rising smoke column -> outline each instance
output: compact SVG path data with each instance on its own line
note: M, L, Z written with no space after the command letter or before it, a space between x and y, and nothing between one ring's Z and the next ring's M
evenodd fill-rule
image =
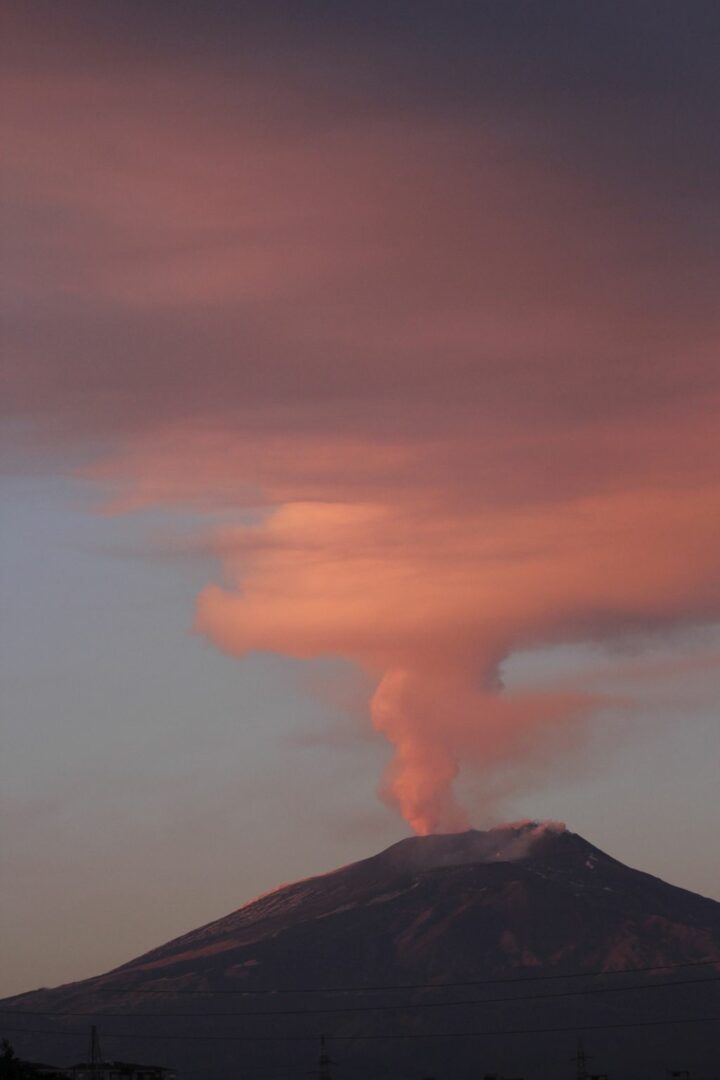
M643 499L618 496L545 505L521 516L503 509L469 516L448 505L424 523L413 507L391 509L376 505L290 504L271 514L262 525L223 533L218 540L230 586L209 586L198 599L196 629L234 656L260 649L298 657L341 655L361 665L378 683L370 704L371 724L390 741L395 753L379 790L418 833L463 830L469 820L453 789L461 767L477 774L484 814L492 813L495 774L550 763L575 746L581 721L599 702L570 688L522 694L506 692L498 682L498 666L514 647L591 637L611 637L628 628L706 615L717 601L706 586L719 561L713 538L720 516L720 491L699 493L643 492Z
M578 694L559 694L503 696L500 691L478 688L477 670L463 671L451 664L444 670L434 672L393 669L384 673L370 704L373 726L394 746L394 754L379 791L386 802L396 807L415 832L422 835L463 831L472 825L467 812L458 802L453 787L463 765L487 778L497 766L522 765L552 742L552 728L562 727L564 745L572 742L567 729L570 722L577 722L590 708L593 701ZM478 802L484 816L492 813L494 800L489 790L481 792Z
M370 709L374 728L385 736L395 749L394 757L387 771L381 791L386 800L395 805L416 833L423 835L439 832L463 831L470 826L467 814L457 802L453 792L453 784L459 772L458 755L443 737L442 727L452 706L449 701L434 702L427 679L410 670L396 669L384 674L372 698ZM441 711L429 725L425 722L429 711L439 703Z

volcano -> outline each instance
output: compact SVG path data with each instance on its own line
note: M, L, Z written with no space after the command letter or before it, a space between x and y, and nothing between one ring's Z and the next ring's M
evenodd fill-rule
M485 831L409 838L368 859L283 887L103 975L53 989L40 989L1 1002L0 1025L25 1057L78 1060L91 1024L97 1024L107 1057L156 1061L175 1068L182 1080L218 1080L238 1076L308 1076L317 1065L321 1034L326 1036L329 1075L464 1080L486 1074L523 1076L540 1080L575 1076L578 1041L592 1057L592 1072L629 1080L660 1080L668 1069L707 1078L720 1077L720 904L623 865L557 823L524 822Z

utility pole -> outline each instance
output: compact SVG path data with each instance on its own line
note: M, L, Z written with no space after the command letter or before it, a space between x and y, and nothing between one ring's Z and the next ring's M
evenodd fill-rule
M325 1036L321 1034L320 1047L320 1053L318 1061L318 1080L331 1080L330 1066L334 1064L327 1053Z
M89 1057L92 1068L93 1079L101 1075L100 1068L103 1062L99 1038L96 1026L92 1025L91 1029L90 1044L90 1052Z
M590 1059L585 1052L582 1039L579 1039L576 1056L573 1060L576 1064L576 1076L577 1080L588 1080L587 1064Z

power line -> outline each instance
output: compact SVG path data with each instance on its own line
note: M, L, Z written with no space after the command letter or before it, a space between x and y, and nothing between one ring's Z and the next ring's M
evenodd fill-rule
M600 969L576 972L556 973L545 975L517 976L479 980L463 981L365 986L343 986L280 988L262 988L258 989L238 988L197 989L164 987L160 988L113 988L103 987L89 988L94 993L125 994L170 994L213 995L232 994L242 996L250 996L295 994L372 993L391 991L455 988L552 980L640 974L676 970L699 966L720 965L720 956L697 961L675 964L669 963L643 967L609 970Z
M583 1032L689 1024L720 1023L720 1016L713 1016L616 1023L596 1025L575 1025L567 1027L550 1027L475 1031L378 1034L326 1035L327 1040L348 1042L361 1041L443 1039L560 1033L576 1033L580 1028ZM171 1035L103 1033L103 1039L112 1039L170 1041L229 1041L245 1043L258 1042L317 1042L321 1035L270 1036L204 1035L180 1034ZM17 1028L10 1027L9 1031L19 1035L27 1034L76 1038L78 1032Z
M0 1014L30 1016L65 1017L134 1018L169 1018L224 1017L238 1019L249 1017L271 1017L317 1015L394 1011L416 1009L462 1007L490 1004L507 1003L563 998L585 995L666 989L691 985L720 982L720 977L705 977L661 983L632 984L621 986L580 988L571 990L539 994L451 1001L414 1002L374 1005L352 1005L326 1008L267 1010L255 1010L247 1012L154 1012L150 1013L102 1012L87 1010L76 1011L0 1009Z

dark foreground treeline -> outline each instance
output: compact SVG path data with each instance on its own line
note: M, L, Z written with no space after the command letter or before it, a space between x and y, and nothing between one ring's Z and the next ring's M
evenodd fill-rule
M0 1044L0 1080L47 1080L64 1080L66 1073L51 1066L39 1066L20 1060L16 1055L9 1041L4 1038Z

